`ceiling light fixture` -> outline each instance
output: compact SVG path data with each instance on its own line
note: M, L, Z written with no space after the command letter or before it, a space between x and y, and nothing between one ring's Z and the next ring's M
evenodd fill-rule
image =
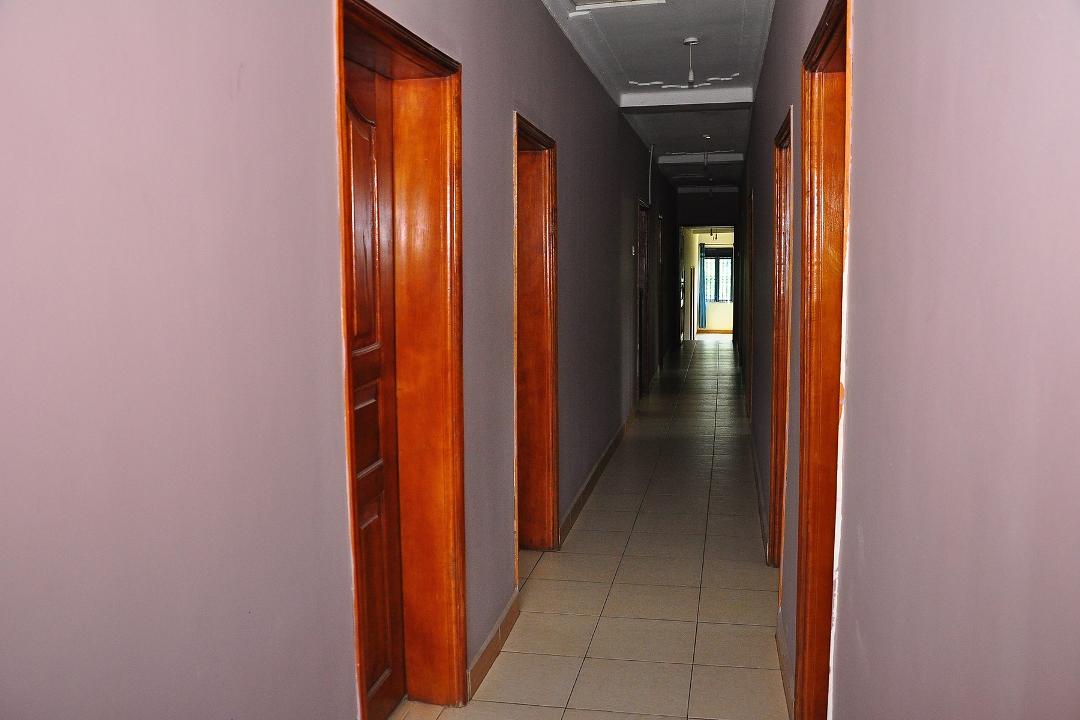
M698 37L686 37L683 42L689 49L689 61L688 84L688 88L694 88L694 74L692 60L692 54L693 46L699 43Z

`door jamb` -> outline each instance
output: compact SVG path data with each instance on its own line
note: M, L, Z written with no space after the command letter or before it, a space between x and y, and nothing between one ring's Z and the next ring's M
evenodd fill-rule
M651 220L649 203L638 199L635 245L635 264L637 312L637 398L647 394L651 379L647 374L648 364L646 360L651 357L650 339L649 286L649 240ZM644 218L644 233L642 233L642 222Z
M461 65L362 0L339 0L337 18L339 177L345 167L344 60L346 56L393 81L393 181L398 439L398 477L401 506L402 573L407 695L415 699L443 705L462 705L466 700L467 643L465 609L464 483L461 275ZM362 662L359 633L356 639L358 673ZM340 177L342 203L346 198L346 178ZM354 594L357 629L361 618ZM355 537L355 518L350 518L351 537ZM343 243L350 228L341 227Z
M783 546L788 450L790 364L790 320L791 308L790 285L792 240L791 235L793 170L791 140L792 107L788 111L774 140L774 253L772 413L769 521L769 540L767 550L768 564L774 567L780 566Z
M850 18L847 0L830 0L802 61L802 129L803 215L800 392L800 460L795 713L796 720L825 720L828 714L832 635L839 434L843 389L841 383L844 260L846 256L850 152Z
M520 366L518 360L519 342L519 264L519 220L519 160L521 152L535 152L543 154L543 172L546 176L546 197L548 206L543 215L544 250L542 264L544 298L529 300L543 304L544 310L543 327L538 330L546 336L548 376L543 378L545 387L534 399L541 407L530 408L530 416L545 416L544 445L545 482L539 493L541 515L538 532L534 527L527 533L531 538L528 546L533 549L558 550L561 545L559 518L558 342L557 233L557 150L555 141L518 113L514 112L514 346L515 394L514 398L515 462L514 471L515 493L515 569L521 537L520 516L520 453L518 412L522 402L518 392ZM527 335L535 338L537 329L533 328Z

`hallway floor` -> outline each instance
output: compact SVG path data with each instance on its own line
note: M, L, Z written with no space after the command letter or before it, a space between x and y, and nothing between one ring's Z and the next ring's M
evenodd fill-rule
M732 345L728 336L685 344L682 354L670 356L559 553L521 552L521 615L495 664L467 707L455 710L405 703L394 716L414 720L632 720L671 718L742 720L787 720L775 641L778 573L765 565L749 440L749 424L742 409Z

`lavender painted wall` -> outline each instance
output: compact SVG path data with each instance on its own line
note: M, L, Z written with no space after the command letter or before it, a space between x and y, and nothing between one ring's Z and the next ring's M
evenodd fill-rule
M177 5L119 0L79 8L53 3L10 0L0 3L0 332L4 339L0 398L0 718L355 717L356 697L343 408L333 1L289 7L244 0ZM634 213L647 192L648 153L575 53L539 1L384 1L378 5L464 64L464 245L469 648L475 654L513 593L512 110L519 110L559 142L560 316L563 511L628 413L634 400ZM662 185L653 211L675 215Z
M1080 323L1080 246L1077 242L1076 203L1080 180L1080 144L1075 131L1080 110L1080 5L1076 1L858 3L854 5L854 46L847 417L836 667L836 718L945 716L963 718L1060 718L1080 716L1080 459L1075 451L1080 422Z
M513 112L517 110L558 143L559 367L561 508L564 516L594 465L627 416L635 399L636 316L634 246L637 202L648 197L649 154L539 0L376 0L375 5L463 64L463 217L467 582L469 653L474 657L512 596L514 587L513 388ZM654 180L654 215L664 209L663 179Z
M839 719L934 717L979 718L1048 718L1080 716L1080 616L1080 523L1080 463L1073 449L1080 420L1080 328L1074 318L1080 299L1074 205L1080 181L1080 146L1075 137L1075 120L1080 114L1080 4L1058 0L1014 3L862 2L853 3L853 97L845 448L833 716ZM825 3L778 1L754 116L749 178L758 202L758 279L770 280L772 137L789 102L796 107L795 147L799 141L798 62ZM763 313L758 324L757 378L769 370L769 316ZM754 424L760 454L769 428ZM795 197L801 192L797 154Z
M224 0L166 3L117 0L87 4L7 0L0 4L0 560L0 716L8 720L39 718L348 718L357 713L343 415L333 5Z

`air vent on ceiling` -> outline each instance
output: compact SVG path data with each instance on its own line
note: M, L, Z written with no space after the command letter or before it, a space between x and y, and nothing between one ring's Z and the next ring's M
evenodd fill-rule
M586 11L599 9L614 8L636 5L666 4L666 0L573 0L575 7L577 11Z

